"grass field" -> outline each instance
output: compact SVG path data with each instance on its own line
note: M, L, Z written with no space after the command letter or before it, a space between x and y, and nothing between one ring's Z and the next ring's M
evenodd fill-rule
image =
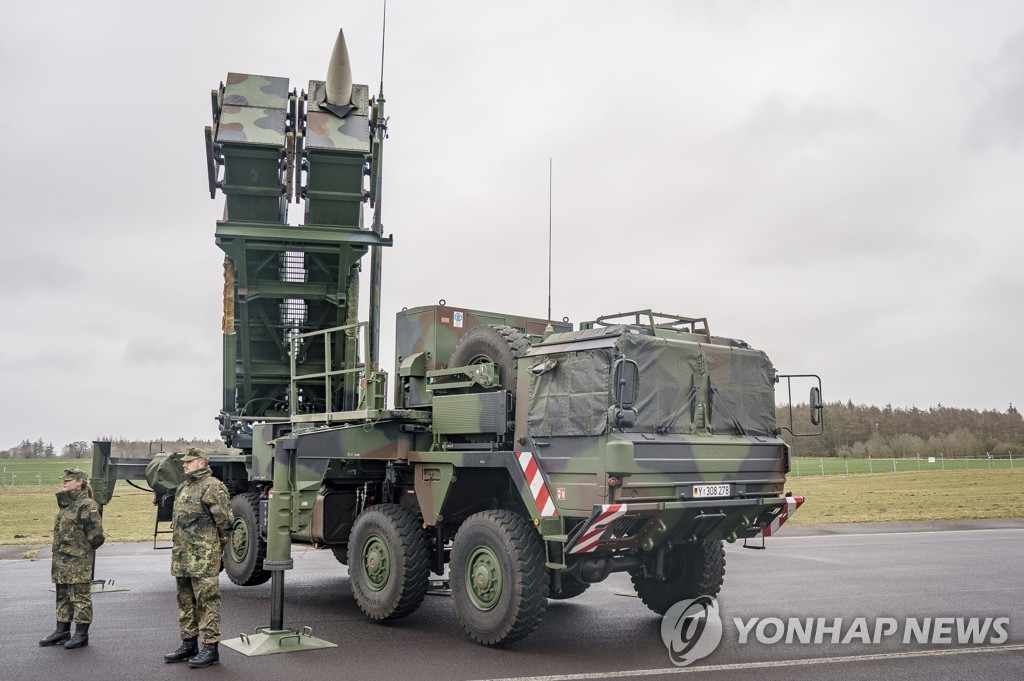
M55 495L59 488L58 483L51 483L49 491L39 491L34 488L17 488L0 493L0 545L51 544L54 518L57 508ZM152 503L153 495L130 487L119 481L112 501L104 510L104 528L108 541L116 542L133 541L152 540L156 511Z
M787 490L798 496L805 496L806 500L790 522L796 524L854 523L865 522L1010 518L1024 518L1024 467L1012 470L948 470L944 472L895 473L788 478Z
M806 497L806 501L789 523L798 525L895 521L1024 518L1024 464L1012 469L964 469L948 466L945 470L854 475L837 474L790 476L786 490ZM0 494L0 545L34 545L50 543L56 504L54 497L59 488L58 480L64 468L74 464L89 471L89 460L18 460L6 462L8 484ZM105 509L104 522L109 541L148 541L152 539L155 513L151 495L119 482L112 502ZM801 460L817 464L817 459Z

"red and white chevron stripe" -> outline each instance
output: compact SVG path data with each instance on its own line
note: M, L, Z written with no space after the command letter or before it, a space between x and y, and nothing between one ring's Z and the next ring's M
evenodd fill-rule
M519 452L516 456L519 464L523 471L533 497L542 517L554 517L558 514L544 481L543 476L536 461L531 452Z
M767 526L761 532L762 536L769 537L775 534L804 501L803 497L798 496L796 497L785 497L786 504L779 515Z
M613 505L602 505L601 511L585 529L578 540L568 553L572 554L592 552L598 545L602 535L609 525L624 514L627 510L627 504L615 504Z

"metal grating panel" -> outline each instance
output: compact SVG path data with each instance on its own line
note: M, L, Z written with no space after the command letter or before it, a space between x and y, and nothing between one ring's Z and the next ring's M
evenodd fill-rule
M434 396L433 401L433 429L435 434L470 434L483 433L500 435L506 433L509 418L510 396L509 392L503 390L495 392L445 396Z

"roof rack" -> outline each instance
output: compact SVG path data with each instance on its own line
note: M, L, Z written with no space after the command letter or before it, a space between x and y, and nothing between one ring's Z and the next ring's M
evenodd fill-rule
M591 322L585 322L581 324L580 329L589 329L598 326L626 326L656 336L662 335L659 331L679 332L702 335L711 343L711 336L708 323L706 318L693 318L657 312L648 309L601 316Z

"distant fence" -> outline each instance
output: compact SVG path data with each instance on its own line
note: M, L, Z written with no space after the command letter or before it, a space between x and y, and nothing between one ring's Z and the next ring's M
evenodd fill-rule
M0 463L0 490L27 489L49 489L58 490L60 486L60 479L65 468L78 467L91 474L91 459L50 458L46 459L21 459L5 460Z
M844 459L838 458L792 458L790 474L795 477L909 472L926 472L937 471L1014 469L1023 466L1019 460L1015 462L1011 453L1000 456L992 455L985 457L953 457L939 456L935 457Z
M22 488L33 487L41 489L45 486L48 487L57 487L60 483L55 483L52 479L53 475L48 475L49 471L7 470L2 470L0 473L0 489L6 490L16 487Z

